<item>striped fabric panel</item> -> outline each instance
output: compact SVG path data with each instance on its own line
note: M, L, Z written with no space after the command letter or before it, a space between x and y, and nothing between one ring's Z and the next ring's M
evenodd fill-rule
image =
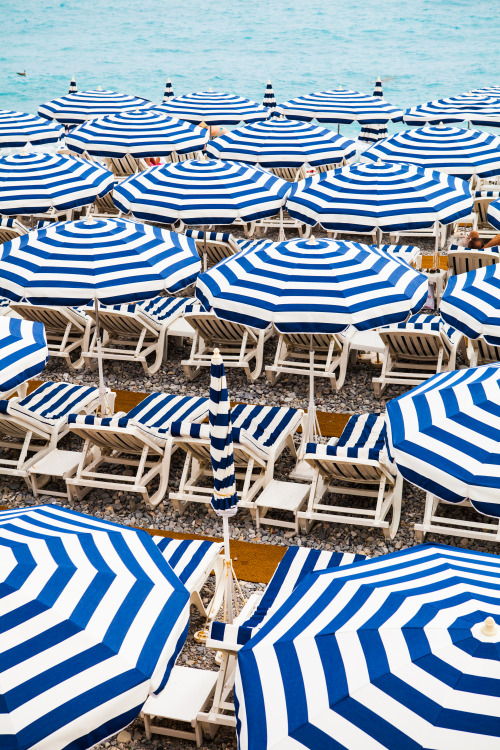
M388 132L385 125L375 124L369 124L364 126L361 130L358 140L370 143L376 142L388 136ZM381 78L378 78L374 86L373 97L383 98L383 90Z
M1 401L0 412L14 418L23 415L35 420L41 425L52 426L65 417L84 408L98 397L98 389L93 387L81 386L65 383L55 383L50 381L43 384L26 397L18 401Z
M474 253L483 252L496 254L500 253L500 246L493 246L486 248L477 248L473 250ZM469 249L465 246L456 244L457 243L452 243L449 248L449 252L465 251Z
M199 230L187 229L185 235L194 239L202 240L206 237L207 241L229 242L231 235L229 232L216 232L212 231L208 232L204 232L203 230Z
M64 135L64 131L62 127L56 123L50 122L35 115L22 112L4 110L0 110L0 148L11 148L23 146L29 143L31 145L38 145L52 143L57 143Z
M385 124L389 121L401 121L403 115L402 111L377 96L372 96L339 87L338 89L320 92L298 97L277 106L277 112L284 115L289 119L305 120L307 121L315 119L321 122L349 123L358 122L363 125L372 124Z
M125 111L150 106L150 101L141 98L111 91L110 90L95 90L81 91L58 98L39 106L38 115L48 120L54 120L65 125L73 125L103 116Z
M478 91L472 92L429 102L407 109L404 114L404 122L409 125L421 125L427 123L451 123L468 121L477 125L493 125L500 122L500 100L498 95L492 96L487 93Z
M497 345L500 341L500 327L498 317L498 288L500 273L500 264L493 264L465 273L454 275L450 277L441 301L440 308L441 315L446 322L455 327L468 337L475 340L483 335L490 344Z
M179 579L191 593L210 564L214 564L224 545L220 543L198 540L178 540L153 534L152 538L165 559Z
M344 429L340 438L335 438L327 444L307 443L305 458L321 460L328 457L336 457L362 459L377 461L381 460L381 453L386 451L386 444L387 436L385 422L385 416L380 414L363 414L351 416Z
M474 198L479 200L489 198L500 198L500 190L491 190L479 189L474 191Z
M488 205L487 214L487 220L495 229L500 230L500 199L496 199Z
M264 96L263 102L263 106L269 109L272 113L275 109L277 104L272 84L270 80L268 80Z
M217 349L211 361L210 391L209 408L210 432L210 456L213 472L214 492L210 503L217 515L228 517L232 516L237 512L238 496L236 490L236 481L234 465L232 418L224 365Z
M289 597L307 574L360 562L366 559L366 555L351 553L343 553L323 551L301 547L290 546L286 551L265 591L263 596L252 616L239 626L229 625L216 621L211 624L210 639L220 641L221 647L226 646L232 647L244 645L260 627L262 627Z
M39 322L33 322L4 315L0 320L0 394L7 393L16 387L39 374L44 368L49 358L47 343L43 324ZM5 306L0 301L0 307ZM9 300L3 301L9 304Z
M406 331L421 331L424 333L440 333L445 341L448 349L456 345L461 340L462 333L449 324L439 315L420 313L412 316L405 322L390 326L381 327L377 331L384 332L393 330Z
M107 310L114 312L133 314L139 312L144 315L154 323L163 323L170 318L177 317L179 310L184 309L188 306L192 306L197 301L193 298L183 298L158 296L151 299L136 303L124 303L116 305L100 305L100 309Z
M204 122L209 125L236 124L240 122L250 122L264 120L268 117L269 111L265 107L243 97L220 92L204 91L170 98L155 108L169 115L190 122L197 123Z

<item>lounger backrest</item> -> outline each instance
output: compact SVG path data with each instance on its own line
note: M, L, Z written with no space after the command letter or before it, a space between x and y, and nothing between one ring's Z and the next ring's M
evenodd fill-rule
M79 331L84 331L87 324L88 317L80 310L71 307L32 305L28 303L20 302L18 303L11 303L11 309L20 315L26 320L43 323L47 331L54 332L63 333L69 324Z
M305 175L303 175L303 167L273 167L268 170L282 179L291 182L296 182L298 179L302 179Z
M464 248L464 249L448 253L448 263L452 274L455 275L479 269L480 268L496 264L500 261L500 254L498 248L494 248L482 250L473 250Z
M414 245L395 245L387 244L379 247L379 249L385 252L392 257L401 260L403 260L410 265L413 266L416 262L421 253L420 248Z
M314 352L328 352L333 342L333 352L342 352L343 346L335 334L312 334L312 344ZM294 349L302 351L309 351L311 344L311 334L295 333L287 333L283 336L288 349Z
M190 323L199 333L208 347L212 347L223 346L228 344L237 345L241 345L243 338L246 332L252 341L257 342L258 338L258 333L253 329L240 324L222 320L212 313L193 313L186 315L186 321Z
M482 188L474 191L474 205L473 210L477 213L479 224L488 224L487 214L488 208L491 202L498 199L500 196L500 191L497 189L486 189Z
M474 343L475 346L477 346L478 354L478 365L483 364L500 361L500 347L494 346L486 342L483 338L478 338Z
M123 158L113 157L109 157L105 160L107 168L113 172L118 177L127 177L141 171L145 171L148 167L147 163L142 159L137 159L127 153Z
M234 255L240 252L240 248L235 240L230 233L210 232L205 232L201 230L191 230L187 229L185 235L195 240L196 248L202 258L205 251L205 243L206 241L207 260L210 265L214 265L225 259Z
M206 159L205 153L202 151L196 151L185 153L180 154L175 151L173 151L167 159L167 163L177 163L189 160L205 161Z
M462 335L458 331L444 323L438 315L417 314L410 317L407 322L381 328L377 330L385 345L389 347L391 356L404 358L430 361L438 359L442 346L447 353L460 342Z
M137 305L130 305L124 304L110 307L104 306L100 306L99 311L99 320L100 324L108 333L136 338L145 328L152 334L156 335L160 328L160 324ZM96 322L97 318L97 314L94 308L86 308L86 313Z
M2 244L25 234L28 232L28 229L16 219L11 217L2 217L0 221L0 244Z
M113 196L113 191L109 191L106 195L102 196L97 196L94 202L94 205L97 213L101 213L105 214L116 215L119 213L119 210L114 203Z

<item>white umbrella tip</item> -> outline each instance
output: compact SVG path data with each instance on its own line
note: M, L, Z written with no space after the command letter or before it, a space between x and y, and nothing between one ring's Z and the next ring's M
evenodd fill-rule
M216 360L222 360L221 353L220 355L220 350L217 348L214 349L213 358Z
M308 241L308 244L313 245L317 245L319 244L314 235L311 235Z
M102 87L99 85L97 88L98 91L102 91Z
M376 163L377 166L379 166L383 165L383 161L379 158Z
M167 83L171 84L169 83L171 83L171 79L169 78L167 79Z
M498 635L498 627L493 617L488 616L485 620L481 629L482 634L488 637L492 637Z

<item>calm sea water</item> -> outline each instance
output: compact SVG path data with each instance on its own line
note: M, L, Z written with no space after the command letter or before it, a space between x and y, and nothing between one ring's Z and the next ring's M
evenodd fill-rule
M38 104L66 93L71 76L75 75L79 90L100 86L161 101L165 80L170 76L176 94L209 88L242 94L261 102L268 77L272 80L277 100L341 85L370 93L377 75L383 78L385 99L402 107L488 85L500 85L498 41L500 3L487 0L254 0L223 0L208 2L197 0L29 0L0 0L2 43L0 47L0 108L36 112ZM15 74L26 69L26 78Z

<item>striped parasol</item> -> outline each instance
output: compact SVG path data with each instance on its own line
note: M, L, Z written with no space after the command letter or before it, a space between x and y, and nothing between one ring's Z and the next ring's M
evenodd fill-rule
M399 132L371 146L363 153L363 157L372 162L379 161L413 164L429 169L441 171L463 179L468 179L474 175L485 177L500 174L500 137L481 131L441 126L432 126Z
M163 102L167 102L174 97L173 87L172 86L171 81L172 80L168 79L165 88L163 98Z
M499 746L500 728L498 705L500 690L500 561L497 555L439 545L421 545L332 570L310 573L252 639L238 651L235 693L239 750L269 750L277 748L351 750L424 750L446 750L476 747L491 750Z
M88 121L74 128L66 138L66 144L69 149L79 154L86 152L93 155L109 157L123 157L129 153L136 158L154 156L170 156L172 152L185 153L203 149L208 138L207 130L174 118L154 109L142 109L134 111L123 112Z
M28 113L4 110L0 110L0 148L12 148L25 146L26 144L37 145L52 143L57 143L64 135L64 129L56 123L48 121L44 119Z
M306 164L316 166L329 164L338 165L356 154L356 147L353 141L322 127L299 121L294 121L283 118L273 118L266 121L249 124L238 128L209 142L207 146L207 153L214 158L257 164L266 168L291 167L300 167Z
M271 117L276 109L277 104L272 84L270 80L268 80L264 96L263 102L263 106L269 110Z
M251 122L266 119L269 115L268 109L252 101L240 96L208 90L171 98L165 103L158 106L162 111L171 116L197 124L203 122L210 125L236 124L240 122Z
M130 211L138 219L172 224L179 220L188 225L232 224L237 218L249 222L278 213L290 188L290 184L264 170L241 164L211 160L205 161L187 160L176 164L169 164L151 168L122 182L115 188L113 198L118 208L126 213Z
M500 91L482 91L472 92L429 102L407 109L404 114L404 122L409 125L418 126L427 123L441 123L470 122L476 125L500 126Z
M369 143L373 143L378 141L387 137L388 133L385 125L369 124L362 127L358 140ZM382 82L379 76L376 82L373 93L373 97L383 99L383 93Z
M209 418L210 424L210 453L214 479L214 493L211 503L216 514L222 517L229 517L235 515L237 508L238 498L236 490L231 419L231 412L224 365L220 352L216 349L211 361L210 380Z
M67 125L79 124L87 120L102 116L137 108L152 106L149 101L141 98L108 90L103 90L99 89L72 93L39 106L38 112L39 116Z
M500 517L500 364L495 364L437 374L405 394L387 403L387 417L389 450L402 475L413 484L448 502L458 503L468 499L479 512L496 517Z
M106 195L113 187L113 174L99 164L71 156L58 154L24 153L0 157L0 214L9 215L22 215L47 213L53 209L57 211L67 210L91 204L97 197Z
M440 304L440 311L444 320L473 340L483 337L487 343L493 346L500 346L500 265L495 263L469 272L450 276ZM492 252L488 249L475 252L484 252L486 258Z
M77 86L76 83L74 75L71 80L68 92L68 94L74 94L78 92Z
M397 122L402 120L403 112L377 96L372 96L340 87L339 88L298 97L277 106L277 112L291 119L304 120L309 121L315 119L321 122L343 123L347 124L358 122L363 125L379 124L384 125L389 121Z
M2 658L0 665L2 704L0 727L0 745L3 749L52 748L89 748L117 732L136 718L148 697L165 686L176 658L185 641L189 619L189 594L146 532L125 527L53 505L42 505L35 508L3 511L0 515L0 578L2 582Z
M0 319L0 396L2 397L30 379L37 376L44 368L49 358L47 343L43 324L3 315Z
M384 232L430 228L438 221L446 225L471 213L473 202L469 184L465 181L437 171L426 170L418 166L378 162L374 164L353 164L326 173L314 175L293 185L287 203L287 209L292 217L312 226L319 222L326 230L367 233L377 230Z

